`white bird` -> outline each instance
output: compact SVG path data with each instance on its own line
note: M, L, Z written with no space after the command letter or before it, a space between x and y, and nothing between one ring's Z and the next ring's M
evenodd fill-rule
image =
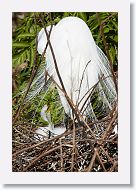
M62 126L54 127L54 124L52 123L50 113L47 112L48 106L46 105L45 104L41 111L41 114L40 112L42 119L43 117L43 120L48 122L48 126L46 127L40 127L34 132L39 135L40 135L40 139L42 140L42 137L47 137L47 139L50 135L52 136L56 136L61 134L65 132L66 129L65 126ZM36 135L35 136L36 138Z
M87 91L91 92L94 85L98 83L98 87L100 91L99 95L101 98L103 103L108 109L112 109L112 103L116 100L117 96L114 83L111 75L111 71L109 62L107 58L102 51L96 44L94 40L91 32L88 26L84 21L77 17L66 17L59 21L59 23L53 26L50 37L50 41L55 55L59 72L66 90L68 97L73 101L74 105L77 105L79 110L81 109L88 95ZM45 56L46 68L49 74L56 82L60 87L61 84L56 71L52 54L52 53L48 44ZM47 43L47 38L43 27L38 35L38 49L39 55L43 53ZM57 87L61 102L67 115L69 115L72 119L72 110L65 96L61 90ZM38 83L38 87L35 91L31 97L36 95L41 90L44 85L44 76L45 72L43 69L33 84ZM91 118L96 119L91 103L87 100L85 108L88 104L89 105L84 113L84 115L91 113ZM102 83L98 82L101 77L105 77ZM51 26L49 26L46 28L49 34ZM62 133L65 132L63 128ZM82 109L81 114L83 113Z

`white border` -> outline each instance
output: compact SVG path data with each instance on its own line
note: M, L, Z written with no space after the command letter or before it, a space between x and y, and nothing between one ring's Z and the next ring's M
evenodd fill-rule
M130 21L130 8L129 2L121 0L116 1L102 0L96 0L92 2L89 0L43 0L20 0L16 0L8 1L10 0L5 0L2 4L0 8L0 16L1 20L0 33L0 40L1 44L0 49L0 81L1 85L0 102L0 125L1 129L0 136L0 173L2 173L2 177L0 179L4 184L129 184L130 182L130 51L130 31L129 33L130 25L129 27ZM104 11L111 12L118 12L119 20L119 33L118 31L119 39L119 107L119 171L114 173L103 173L69 173L68 172L62 173L48 173L39 172L41 173L27 172L12 172L12 156L11 152L12 148L12 122L12 94L11 90L12 78L11 80L12 72L12 28L11 17L12 12L24 12L47 12L45 11L59 12L81 11L86 12L100 12Z

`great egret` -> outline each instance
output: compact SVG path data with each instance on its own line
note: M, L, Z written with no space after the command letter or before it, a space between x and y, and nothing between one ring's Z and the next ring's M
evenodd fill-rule
M96 44L94 40L91 32L88 26L84 21L77 17L66 17L59 21L57 25L53 27L50 36L50 40L56 59L58 68L66 90L67 94L76 106L77 105L80 111L88 95L87 91L91 92L94 85L98 84L99 91L98 94L102 101L104 106L108 108L109 110L112 109L112 104L117 97L114 83L111 75L111 71L109 62L107 58L102 51ZM46 65L45 66L50 76L55 80L57 84L61 86L60 81L56 72L53 58L51 50L49 46L48 46L46 51L45 58ZM42 28L38 35L38 49L39 55L43 53L47 43L47 39L46 34L44 28ZM41 91L44 85L44 75L46 71L42 70L34 82L33 85L37 83L37 89L31 94L31 98ZM58 92L63 106L66 113L68 115L72 118L72 111L70 106L63 92L58 88ZM85 112L81 111L85 115L91 114L92 119L97 119L93 110L93 108L89 100L85 103L87 108ZM51 26L47 26L47 31L50 32ZM49 130L53 132L54 128L52 125ZM105 79L100 82L99 81L102 76ZM60 129L60 134L64 132L64 128L62 131ZM43 118L46 120L48 118Z

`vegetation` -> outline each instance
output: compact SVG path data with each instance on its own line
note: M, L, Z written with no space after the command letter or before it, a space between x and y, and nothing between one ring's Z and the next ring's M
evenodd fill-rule
M61 136L60 140L59 137L53 141L48 141L38 147L33 155L33 149L35 142L31 133L37 128L40 126L47 125L47 123L41 119L40 112L43 105L47 104L51 115L51 120L55 125L59 125L64 119L64 110L60 102L57 90L56 90L55 86L51 86L45 94L44 90L29 102L24 101L29 90L30 85L34 78L38 67L45 64L45 60L39 55L37 54L36 47L37 34L41 29L43 27L40 19L40 13L35 13L13 13L13 28L12 55L13 75L12 73L13 82L12 86L13 90L13 156L13 171L77 171L74 166L74 159L72 156L72 170L69 163L72 153L70 149L73 141L72 136L72 132L68 132L66 135L66 142ZM45 25L48 26L52 24L56 24L63 18L69 16L75 16L84 20L90 29L97 45L101 48L108 58L115 74L117 73L118 69L118 14L113 12L102 12L98 13L94 12L87 13L83 12L58 12L56 13L41 13L44 17ZM78 133L75 137L77 144L76 144L78 152L81 156L77 155L79 163L77 162L76 168L81 168L79 171L117 171L117 139L116 135L113 143L109 138L110 135L105 133L104 138L108 138L108 141L95 151L95 147L97 147L99 143L97 143L93 140L92 142L78 141L78 136L82 139L91 139L92 137L90 133L85 134L77 128ZM49 165L45 167L41 165L36 167L29 163L26 168L24 163L24 168L18 164L18 155L20 150L22 150L21 155L21 159L25 162L27 157L29 161L35 153L35 157L31 162L38 160L36 155L43 153L46 144L47 150L52 149L51 156L46 158ZM116 108L111 113L106 121L101 121L104 131L109 125L113 124L113 126L117 125L117 119L115 115ZM93 106L98 118L103 119L103 115L100 115L99 111L96 105L97 97L97 93L95 93ZM69 143L68 139L72 139L69 146L59 150L55 149L54 145L56 142L56 146ZM61 153L61 170L60 165L56 164L53 170L52 162L58 163L60 151ZM94 154L98 158L93 167L92 166L92 162L94 158ZM84 160L79 161L83 155L85 161L85 165L81 166L83 161ZM42 157L39 157L39 163L42 163ZM32 150L28 149L25 149L30 146ZM66 158L64 162L62 156ZM89 153L91 149L92 154ZM107 153L103 153L104 150Z
M13 58L13 117L16 113L17 108L22 98L22 92L26 87L29 81L35 63L34 62L36 51L36 39L37 33L41 30L42 26L39 16L40 13L35 13L14 13L13 18L14 29L13 34L13 45L12 43L13 50L13 54L12 52ZM85 21L89 27L97 44L105 53L113 65L115 71L117 71L118 55L117 56L118 40L118 33L117 35L118 27L118 17L117 13L110 13L106 12L96 13L72 12L60 13L43 13L45 22L47 26L51 24L56 24L63 18L69 16L74 16L79 17ZM51 106L52 112L53 121L57 120L59 119L55 116L57 111L53 106ZM33 101L33 104L29 105L29 109L27 109L28 116L32 110L35 110L35 104ZM39 112L41 107L45 103L43 99L43 101L38 109L36 109L36 115L39 116L38 120L40 120L40 116ZM51 96L46 95L45 99ZM51 104L54 102L50 98ZM35 101L37 102L38 96ZM104 45L104 39L106 43ZM40 62L40 57L38 61ZM54 98L56 95L54 93ZM47 92L50 93L52 92ZM26 113L25 116L26 118Z

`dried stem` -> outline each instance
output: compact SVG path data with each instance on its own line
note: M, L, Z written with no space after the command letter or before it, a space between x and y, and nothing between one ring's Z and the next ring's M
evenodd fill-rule
M98 20L98 22L100 25L100 35L101 35L103 40L104 46L105 51L110 63L110 66L113 79L115 86L116 92L118 92L117 84L116 79L116 77L113 69L113 65L109 52L108 42L107 44L106 39L104 33L104 27L105 21L102 22L100 19L99 13L97 11L96 15Z

